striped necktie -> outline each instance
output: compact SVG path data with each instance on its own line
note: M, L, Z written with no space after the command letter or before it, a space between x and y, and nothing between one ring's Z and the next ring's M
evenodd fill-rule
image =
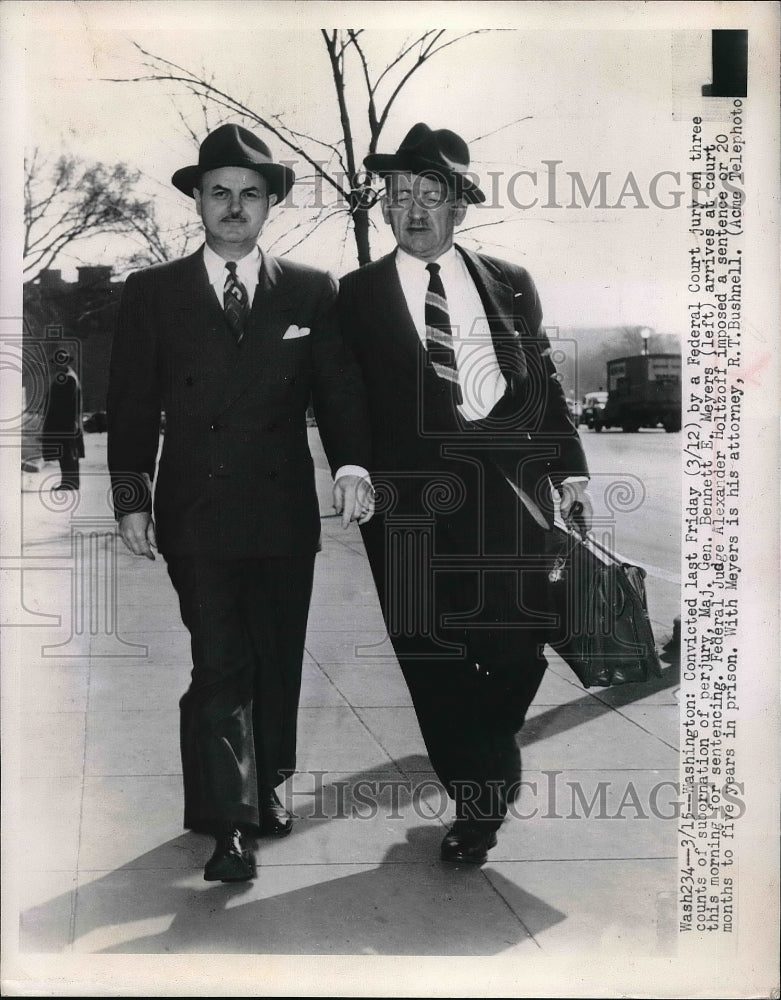
M236 273L236 262L230 261L225 264L227 271L224 288L223 303L226 317L235 337L237 344L241 342L244 335L247 316L249 312L249 303L246 289Z
M458 373L453 343L452 330L444 288L440 275L440 265L436 263L428 263L426 269L430 275L425 303L426 349L433 368L438 376L452 383L453 400L456 405L461 404L463 400L458 380Z

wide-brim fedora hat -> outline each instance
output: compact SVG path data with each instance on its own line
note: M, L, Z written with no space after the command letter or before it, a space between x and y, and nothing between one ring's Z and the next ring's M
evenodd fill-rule
M259 138L248 130L236 124L224 124L208 134L200 146L198 164L181 168L174 173L171 179L174 186L191 198L201 176L208 171L225 167L242 167L254 170L267 180L268 194L275 194L280 201L285 197L295 181L295 175L292 169L274 161L269 147Z
M456 133L448 129L433 130L424 123L417 123L409 131L394 154L369 154L363 161L367 170L382 177L398 172L409 172L417 174L430 174L441 178L454 187L468 202L480 203L485 201L485 195L469 175L469 149L467 143Z

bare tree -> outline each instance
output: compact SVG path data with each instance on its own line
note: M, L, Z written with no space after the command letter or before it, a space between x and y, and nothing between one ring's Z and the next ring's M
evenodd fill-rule
M145 218L135 219L130 233L135 236L140 245L135 251L119 259L115 265L115 272L121 273L163 262L185 255L193 244L202 240L202 226L197 219L165 229L161 226L152 210Z
M42 270L51 266L66 247L87 237L106 234L134 234L146 241L155 253L154 236L156 225L152 203L136 197L135 190L140 174L121 163L110 165L99 163L88 164L71 155L61 155L53 164L43 159L37 147L25 160L24 195L24 257L23 270L26 280L31 280Z
M300 233L300 243L331 218L341 215L351 224L359 265L371 261L369 210L379 197L361 163L364 154L376 152L379 139L399 96L412 78L427 62L443 50L484 29L467 32L450 37L444 29L429 30L405 42L394 58L379 70L373 70L366 46L363 29L322 29L320 33L328 57L339 116L341 137L335 142L298 131L285 121L282 113L262 115L216 84L213 76L203 71L192 71L146 50L136 43L145 60L146 75L114 81L178 83L199 102L199 112L207 121L206 108L211 107L266 130L311 168L313 177L317 182L316 191L330 190L336 201L328 204L316 196L313 214L295 227ZM363 154L356 146L356 107L360 108L368 126L369 144ZM348 69L357 68L360 88L348 90Z

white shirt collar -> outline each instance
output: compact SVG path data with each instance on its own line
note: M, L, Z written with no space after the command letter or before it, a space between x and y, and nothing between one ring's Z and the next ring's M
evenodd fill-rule
M215 285L219 284L221 288L225 279L225 266L227 261L215 252L208 244L204 244L203 255L204 263L206 267L210 282ZM248 254L241 258L236 260L237 268L240 277L244 280L245 273L257 275L260 266L261 256L260 248L256 245Z
M420 273L426 275L426 266L428 262L412 256L401 248L397 246L396 253L396 262L398 267L406 271ZM458 264L460 260L458 253L454 244L433 262L440 265L441 268L446 270Z

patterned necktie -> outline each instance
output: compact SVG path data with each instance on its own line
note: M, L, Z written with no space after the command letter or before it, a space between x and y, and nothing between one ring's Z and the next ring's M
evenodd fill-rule
M430 263L425 266L430 275L425 303L426 349L433 368L438 376L452 383L453 400L456 405L461 404L463 400L458 380L458 374L454 349L452 330L444 288L439 272L440 264Z
M246 289L236 273L236 262L230 261L225 264L227 272L224 289L223 302L226 317L235 337L237 344L241 342L244 335L247 316L249 312L249 302Z

